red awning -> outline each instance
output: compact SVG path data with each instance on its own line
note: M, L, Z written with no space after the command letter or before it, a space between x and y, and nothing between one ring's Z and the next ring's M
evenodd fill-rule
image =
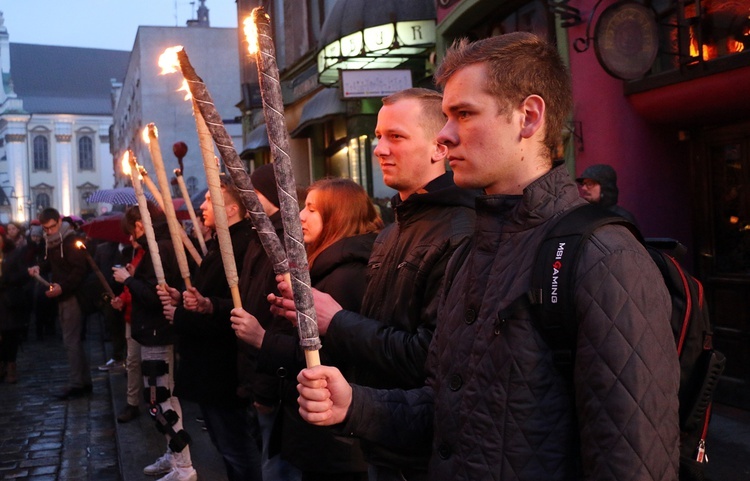
M629 95L628 99L638 113L650 121L660 123L687 124L703 124L733 121L750 117L750 66L747 66Z

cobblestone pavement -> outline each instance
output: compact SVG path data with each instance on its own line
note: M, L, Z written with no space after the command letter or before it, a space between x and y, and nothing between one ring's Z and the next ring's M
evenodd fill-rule
M61 339L57 337L39 341L32 338L23 344L18 355L19 382L14 385L0 382L0 480L67 481L128 481L155 480L142 474L142 468L163 454L165 447L164 437L157 432L143 405L141 417L126 424L116 424L116 412L124 407L126 386L124 368L103 373L96 368L109 358L111 345L102 341L102 319L92 315L87 323L85 348L90 362L94 392L88 397L61 401L54 396L65 388L67 377L67 362ZM225 468L207 433L196 420L199 410L195 404L182 401L185 429L192 435L191 451L194 465L202 481L226 481Z
M55 395L65 387L67 378L67 364L61 340L53 338L41 341L29 340L22 345L18 358L19 383L12 385L0 382L0 479L47 481L61 480L70 481L120 481L114 419L108 376L94 369L92 373L93 383L93 395L66 401L56 400ZM103 345L98 327L89 325L86 345L93 367L104 360Z
M118 411L125 405L125 377L123 371L101 372L95 368L108 360L107 345L102 341L101 322L95 317L88 323L86 347L92 368L93 394L87 397L65 401L57 400L54 395L64 388L67 377L67 365L61 340L56 338L39 341L33 339L23 343L18 358L19 382L14 385L0 382L0 480L67 481L132 481L152 479L142 474L141 468L163 454L164 442L147 415L143 414L136 420L126 424L116 424L114 405ZM750 481L750 411L715 404L707 446L710 459L706 474L709 481ZM220 458L206 433L196 421L198 410L194 404L182 401L185 427L194 440L190 451L201 481L226 481L226 474Z

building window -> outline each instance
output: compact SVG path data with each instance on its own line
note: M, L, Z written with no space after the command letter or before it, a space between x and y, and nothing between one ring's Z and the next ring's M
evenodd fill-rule
M198 192L197 184L197 180L195 176L191 176L187 178L186 187L191 198Z
M37 212L39 212L46 208L50 207L50 196L46 193L41 193L35 196L35 207Z
M93 141L91 137L87 136L83 136L78 139L78 162L79 170L83 171L87 170L92 172L94 170L93 149Z
M35 135L33 142L33 171L50 171L49 152L49 141L45 135Z

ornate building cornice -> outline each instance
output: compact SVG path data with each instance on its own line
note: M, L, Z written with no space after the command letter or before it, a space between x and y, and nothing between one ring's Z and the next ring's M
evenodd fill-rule
M27 138L26 134L6 134L5 137L5 141L9 143L13 142L16 143L25 143Z
M71 134L56 134L55 137L56 141L62 143L67 143L71 142L72 136Z

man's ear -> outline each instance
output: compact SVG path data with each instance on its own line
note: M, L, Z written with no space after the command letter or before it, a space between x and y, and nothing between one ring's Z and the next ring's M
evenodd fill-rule
M524 138L530 138L540 130L545 123L545 119L546 105L543 99L537 95L530 95L522 102L521 109L523 116L520 135Z
M436 143L435 148L431 157L432 163L443 162L447 156L448 149L446 145L438 143Z

